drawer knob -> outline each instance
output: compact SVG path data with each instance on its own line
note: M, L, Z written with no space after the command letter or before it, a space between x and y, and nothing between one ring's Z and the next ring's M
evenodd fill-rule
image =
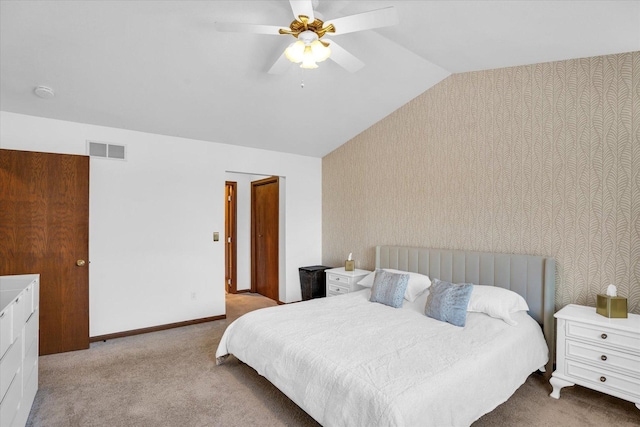
M607 334L603 333L602 335L601 333L601 338L603 339L607 339Z
M601 382L605 382L606 381L606 377L602 376L601 375L600 380Z
M602 361L606 361L607 360L607 356L606 355L602 355L601 358Z

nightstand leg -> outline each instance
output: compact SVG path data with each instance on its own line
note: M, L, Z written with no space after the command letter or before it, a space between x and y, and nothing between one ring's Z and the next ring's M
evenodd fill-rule
M575 384L559 378L551 376L553 377L549 380L553 388L552 392L550 396L558 400L560 396L560 392L561 388L569 386L574 386Z

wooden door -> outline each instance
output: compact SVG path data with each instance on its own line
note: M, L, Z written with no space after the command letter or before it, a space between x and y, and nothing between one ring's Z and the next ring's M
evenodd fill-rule
M228 293L237 293L237 286L236 282L237 278L237 251L236 234L237 228L236 224L237 214L236 193L237 183L227 181L225 184L225 259L225 287Z
M266 179L252 182L251 205L251 222L252 266L251 270L252 282L252 292L256 292L279 302L279 258L278 254L279 248L279 177L271 177Z
M0 149L0 275L40 273L40 355L83 349L89 348L88 254L89 172L89 158L85 156L53 154Z

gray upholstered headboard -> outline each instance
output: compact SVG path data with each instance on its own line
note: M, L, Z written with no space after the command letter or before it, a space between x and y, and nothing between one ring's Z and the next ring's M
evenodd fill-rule
M376 268L390 268L424 274L430 277L455 283L461 282L502 287L516 292L525 298L530 308L529 314L541 324L550 352L550 361L547 367L547 373L551 373L555 355L554 319L555 303L555 259L539 256L478 252L394 246L376 246Z

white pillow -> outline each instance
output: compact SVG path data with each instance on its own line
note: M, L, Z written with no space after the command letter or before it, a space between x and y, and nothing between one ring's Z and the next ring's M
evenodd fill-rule
M519 311L528 311L529 307L523 297L516 293L510 290L496 286L474 285L468 306L467 311L485 313L492 317L501 319L510 325L514 326L518 323L512 319L510 314Z
M402 271L394 269L382 269L388 272L399 274L409 274L409 281L404 296L405 299L411 302L415 301L415 299L431 286L431 281L428 276L417 273ZM363 286L371 288L375 278L375 271L373 271L358 282L357 284Z
M362 286L371 288L373 284L375 277L376 272L374 269L374 271L365 276L364 278L360 280L357 284Z

